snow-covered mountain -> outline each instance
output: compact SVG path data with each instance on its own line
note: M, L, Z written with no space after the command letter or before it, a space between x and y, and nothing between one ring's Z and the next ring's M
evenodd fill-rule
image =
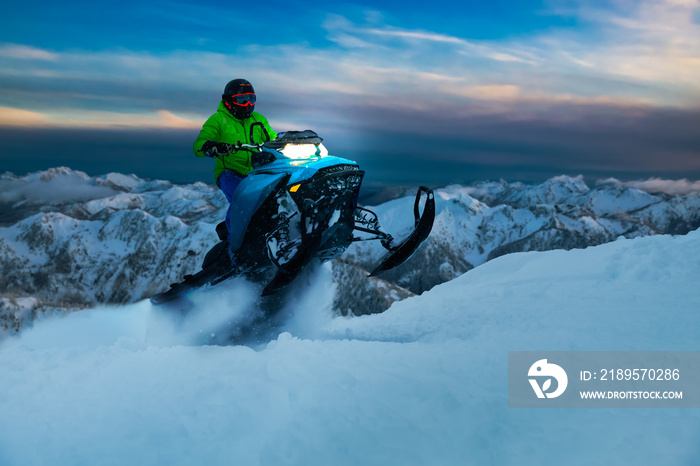
M152 295L199 268L205 252L217 241L215 226L225 215L226 198L213 186L202 183L178 186L164 180L146 181L133 175L111 174L94 177L66 168L58 168L19 177L9 173L0 176L0 328L15 329L38 314L105 303L131 303ZM335 307L339 313L367 314L384 311L392 302L428 290L500 255L519 251L579 248L611 241L621 236L629 238L664 233L685 233L700 226L700 195L695 191L678 194L649 193L611 180L589 188L581 178L557 177L537 186L485 182L471 187L451 186L436 191L437 215L432 235L408 263L377 278L367 279L365 271L375 265L385 252L379 244L355 243L333 267L338 289ZM401 197L374 207L386 229L400 237L412 229L412 197Z
M502 182L481 183L468 187L453 185L436 191L436 218L432 233L426 242L407 263L382 275L384 279L418 294L455 277L495 257L514 252L582 248L611 241L621 236L628 238L666 233L683 234L700 227L700 192L694 191L680 195L649 193L610 179L591 188L579 177L560 176L534 186ZM412 227L412 197L403 197L378 205L375 209L387 230L408 233ZM345 259L369 268L382 253L381 245L364 243L353 246L345 255Z
M133 176L113 174L92 178L83 173L62 167L21 177L4 174L0 180L0 204L5 224L0 230L0 289L4 298L5 326L18 325L7 315L19 312L16 298L34 297L39 299L38 307L83 307L100 303L122 303L133 302L160 290L201 264L202 252L216 240L214 229L226 201L213 187L200 183L178 187L164 181L145 181Z
M352 318L333 316L331 271L324 267L314 283L301 288L295 317L286 322L272 339L253 346L198 346L196 336L217 330L208 324L230 318L230 294L238 307L252 297L242 283L226 283L198 295L191 320L178 327L146 301L124 306L74 312L65 317L40 319L33 327L0 343L0 463L4 466L59 464L82 465L347 465L524 465L541 464L592 465L695 465L700 457L700 411L693 409L508 409L508 352L520 350L629 351L700 351L700 261L700 230L684 235L625 239L583 250L520 253L499 257L417 297L397 302L386 313Z

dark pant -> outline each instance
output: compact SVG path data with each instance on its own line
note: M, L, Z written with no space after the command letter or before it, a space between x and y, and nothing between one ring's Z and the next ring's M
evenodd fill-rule
M217 182L219 187L226 197L229 204L225 220L226 226L228 231L231 232L231 215L232 209L231 200L234 192L242 181L244 176L230 170L227 170L220 175Z

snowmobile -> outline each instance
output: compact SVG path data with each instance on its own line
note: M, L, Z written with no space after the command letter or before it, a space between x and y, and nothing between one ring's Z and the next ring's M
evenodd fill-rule
M220 241L206 254L200 272L185 276L182 282L172 284L170 289L153 296L150 301L157 306L184 298L189 291L205 286L215 285L231 277L244 276L251 281L265 283L261 296L272 295L291 283L312 260L329 261L339 256L355 241L379 240L388 253L369 275L373 276L397 266L408 260L430 233L435 215L434 193L423 185L418 189L414 206L415 228L403 241L397 241L388 233L382 230L376 212L356 205L364 173L354 161L328 155L320 137L311 130L301 131L289 131L263 144L239 144L234 148L258 153L257 159L264 159L265 163L250 171L235 191L230 203L239 209L230 233L222 221L216 228ZM234 261L229 256L229 248L236 253ZM425 196L422 215L419 209Z

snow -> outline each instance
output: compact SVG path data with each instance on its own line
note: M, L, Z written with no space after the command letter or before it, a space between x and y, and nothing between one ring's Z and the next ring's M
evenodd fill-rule
M145 197L142 195L127 193L121 193L114 196L93 200L85 203L84 208L90 215L94 215L105 209L121 210L128 209L145 209Z
M145 181L132 174L131 175L127 175L119 173L110 173L99 177L102 179L109 184L110 184L125 191L131 191L135 189Z
M597 184L611 184L621 186L630 187L652 193L664 193L672 195L680 195L700 192L700 181L690 181L686 179L676 180L667 180L653 177L646 180L642 180L623 182L614 178L610 178L598 181Z
M328 267L322 269L289 303L285 312L293 314L271 339L249 346L201 346L224 323L237 319L256 294L248 285L237 280L194 296L195 310L183 322L144 303L78 312L62 318L46 318L0 345L0 465L222 464L367 465L607 464L696 464L700 458L700 412L689 409L507 409L507 351L522 350L700 350L700 294L700 230L682 237L660 236L622 240L583 250L518 253L497 258L419 296L398 302L383 314L351 318L332 318L330 311L334 291Z
M33 173L22 178L7 177L0 180L0 203L13 203L35 205L55 205L92 199L116 194L115 190L110 187L99 185L85 173L78 171L74 171L65 167L61 167Z

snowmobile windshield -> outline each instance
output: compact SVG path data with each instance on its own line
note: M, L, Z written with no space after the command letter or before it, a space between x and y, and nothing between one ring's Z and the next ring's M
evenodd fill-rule
M223 100L236 105L243 106L251 106L255 105L256 101L256 95L253 93L246 93L244 94L238 94L230 96L224 95L222 96Z
M293 159L301 159L315 157L324 157L328 155L328 151L322 143L318 144L295 144L291 143L285 145L280 151L287 157Z

